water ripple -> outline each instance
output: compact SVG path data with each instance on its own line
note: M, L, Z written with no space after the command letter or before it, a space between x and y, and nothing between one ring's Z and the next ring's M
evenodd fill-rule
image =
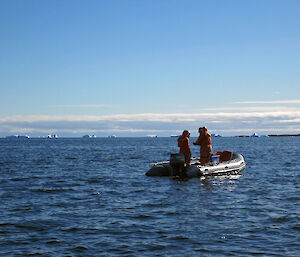
M240 175L206 179L175 180L168 178L151 178L144 175L148 167L147 163L168 159L172 149L177 151L176 140L169 138L131 138L103 139L94 140L72 139L44 140L40 138L24 141L0 139L1 152L0 159L0 201L2 208L0 215L0 256L198 256L297 256L300 248L299 232L300 228L299 203L300 161L297 153L300 145L300 138L271 138L216 138L213 143L214 150L230 149L244 154L248 166ZM193 154L200 150L192 146ZM282 148L279 153L278 146Z

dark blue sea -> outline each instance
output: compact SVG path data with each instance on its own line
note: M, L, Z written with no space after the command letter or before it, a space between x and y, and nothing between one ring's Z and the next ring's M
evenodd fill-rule
M196 178L183 181L165 177L147 177L144 173L150 168L149 163L169 159L169 153L177 151L176 138L102 138L82 139L78 138L38 139L0 139L0 256L285 256L300 256L300 137L236 138L213 138L213 151L230 150L244 155L247 165L240 175L214 178L203 180ZM193 156L199 156L199 147L192 146Z

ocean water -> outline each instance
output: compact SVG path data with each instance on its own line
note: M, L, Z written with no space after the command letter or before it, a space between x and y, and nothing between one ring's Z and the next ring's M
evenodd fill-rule
M146 177L145 172L150 168L149 163L168 159L170 152L177 152L176 138L152 138L38 139L20 140L0 139L0 201L1 205L0 220L0 256L300 256L300 137L277 138L213 138L213 151L231 150L244 155L247 166L238 176L219 177L203 180L197 178L181 181L165 177ZM193 156L199 156L199 147L192 146Z

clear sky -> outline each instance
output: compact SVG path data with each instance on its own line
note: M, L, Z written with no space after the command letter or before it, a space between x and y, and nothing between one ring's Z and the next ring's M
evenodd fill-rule
M253 0L249 1L231 0L187 0L183 1L167 0L18 0L0 0L0 136L15 134L37 136L53 133L63 136L81 136L85 134L128 136L139 136L150 135L167 136L180 133L184 129L190 129L193 135L197 135L197 127L206 125L210 132L224 135L288 133L300 133L300 0Z

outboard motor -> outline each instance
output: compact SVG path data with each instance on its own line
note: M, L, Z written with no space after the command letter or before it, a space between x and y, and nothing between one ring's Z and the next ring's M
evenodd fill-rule
M183 154L181 153L171 153L170 160L170 164L172 168L172 173L174 173L170 175L174 176L178 176L183 177L185 176L185 158Z

